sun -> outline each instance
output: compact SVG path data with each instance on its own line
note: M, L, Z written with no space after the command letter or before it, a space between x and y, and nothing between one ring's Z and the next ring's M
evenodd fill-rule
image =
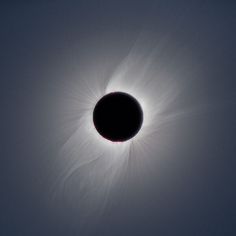
M64 133L65 141L60 150L58 162L60 165L60 175L58 179L59 187L57 187L58 191L67 192L72 182L76 183L70 195L79 196L85 194L91 201L108 192L115 186L122 175L127 169L132 159L139 163L137 166L141 167L144 163L149 161L149 158L157 149L159 153L164 149L161 144L162 137L157 131L172 119L176 117L176 114L169 114L165 112L168 107L175 99L179 91L174 78L170 72L172 70L161 70L156 66L154 67L156 55L153 53L146 57L138 56L134 49L117 67L107 79L100 75L104 73L94 72L94 76L88 75L79 76L78 83L73 84L70 88L69 98L64 106L67 110L66 115L68 122L64 125L69 131Z

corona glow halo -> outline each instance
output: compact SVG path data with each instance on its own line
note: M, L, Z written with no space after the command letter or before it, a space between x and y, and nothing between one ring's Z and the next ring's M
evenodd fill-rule
M160 153L165 152L161 134L158 130L163 127L178 116L182 114L180 111L168 112L169 105L174 101L179 93L179 85L178 74L175 66L164 65L156 62L159 48L147 53L138 53L138 48L134 48L109 77L104 76L104 73L92 68L87 74L80 75L78 80L75 78L79 75L74 75L74 80L69 89L68 97L64 106L65 121L63 133L66 140L61 148L59 158L59 175L55 195L58 195L58 191L69 196L80 196L84 194L85 202L89 199L93 202L95 198L98 198L115 186L121 174L128 169L128 164L133 158L141 169L142 163L148 162L149 158L153 158L153 153ZM124 119L121 125L117 123L122 118L122 106L118 107L118 113L107 119L116 119L105 127L108 131L102 130L106 124L107 120L101 125L96 119L103 120L103 115L96 111L101 103L106 98L111 98L113 95L125 100L131 102L132 114L136 114L138 118L135 122L129 121L126 125ZM122 133L122 137L119 135L123 124L126 129L130 124L134 125L131 129L131 133ZM109 129L113 127L113 124L118 125L115 136L109 135ZM124 108L125 112L129 110L129 104Z

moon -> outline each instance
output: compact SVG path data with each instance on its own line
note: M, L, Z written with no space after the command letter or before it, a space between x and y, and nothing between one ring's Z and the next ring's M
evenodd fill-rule
M116 142L123 142L128 140L134 137L139 131L142 125L143 119L143 112L141 107L138 101L134 97L127 93L121 92L114 92L105 95L98 101L94 109L93 114L93 119L94 125L99 134L103 137L111 141Z

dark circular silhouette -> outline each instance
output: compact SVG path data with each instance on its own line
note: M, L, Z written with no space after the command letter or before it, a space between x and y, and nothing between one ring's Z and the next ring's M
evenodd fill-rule
M135 98L128 94L123 92L114 92L106 95L101 98L97 103L94 109L93 114L93 120L95 127L99 134L105 138L114 142L122 142L130 139L136 135L140 129L142 125L143 119L143 112L141 107L139 103Z

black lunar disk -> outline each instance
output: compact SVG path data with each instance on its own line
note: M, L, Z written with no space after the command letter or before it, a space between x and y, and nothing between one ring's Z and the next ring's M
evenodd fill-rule
M93 120L95 127L99 134L105 138L114 142L122 142L130 139L136 135L140 129L142 125L143 119L143 114L142 109L139 103L135 98L128 94L123 92L114 92L106 95L101 98L97 103L94 109L93 114Z

